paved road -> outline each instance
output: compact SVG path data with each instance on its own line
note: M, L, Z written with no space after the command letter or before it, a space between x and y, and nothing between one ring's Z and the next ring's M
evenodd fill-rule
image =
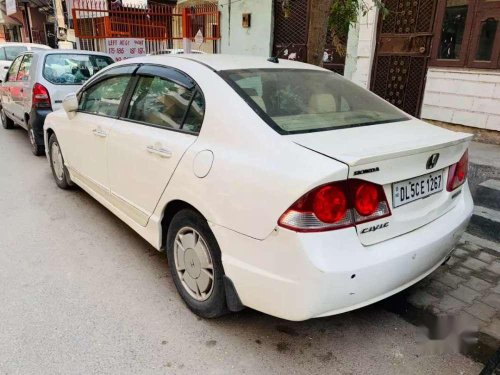
M297 323L288 322L250 310L224 317L218 320L201 320L188 311L178 296L168 271L165 256L157 252L124 224L81 190L61 191L53 182L46 159L31 156L26 132L20 128L10 131L0 130L0 374L84 374L97 373L118 374L455 374L477 374L482 366L460 355L424 355L417 343L417 331L415 327L377 306L338 316Z

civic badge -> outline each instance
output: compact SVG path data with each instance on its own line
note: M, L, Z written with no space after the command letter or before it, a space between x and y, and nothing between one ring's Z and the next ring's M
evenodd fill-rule
M432 154L427 161L426 165L426 169L430 169L434 168L437 164L439 157L440 154L438 153L434 153L436 154Z

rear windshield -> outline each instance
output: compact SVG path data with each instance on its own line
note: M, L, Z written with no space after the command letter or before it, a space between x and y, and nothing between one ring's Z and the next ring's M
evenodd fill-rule
M109 57L105 56L82 54L50 54L46 56L43 71L43 75L46 80L57 85L81 85L100 70L113 63L113 60Z
M294 69L258 69L254 70L237 70L220 72L224 79L276 130L282 134L292 134L331 130L341 128L361 126L408 120L408 116L379 97L336 74L325 71Z

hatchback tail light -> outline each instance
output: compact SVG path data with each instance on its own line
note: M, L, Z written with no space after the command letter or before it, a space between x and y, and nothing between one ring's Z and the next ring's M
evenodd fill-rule
M279 218L278 225L299 232L316 232L343 228L389 216L391 212L382 186L366 181L353 179L345 181L340 181L320 186L307 193L298 200Z
M33 108L46 108L50 109L51 107L51 103L49 93L47 89L42 85L38 83L34 83L36 84L33 86L32 95L32 104Z
M459 161L449 167L447 185L447 191L451 192L460 186L464 183L467 177L468 173L468 151L467 149Z

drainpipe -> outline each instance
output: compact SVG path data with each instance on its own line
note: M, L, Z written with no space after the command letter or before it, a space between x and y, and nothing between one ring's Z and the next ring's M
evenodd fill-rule
M182 17L183 45L183 50L184 54L191 53L191 19L191 13L189 8L187 7L186 7L182 9Z
M29 12L28 6L29 0L22 0L22 2L24 6L25 20L27 31L28 36L29 38L29 42L32 43L33 43L32 35L32 31L29 14L28 12Z

